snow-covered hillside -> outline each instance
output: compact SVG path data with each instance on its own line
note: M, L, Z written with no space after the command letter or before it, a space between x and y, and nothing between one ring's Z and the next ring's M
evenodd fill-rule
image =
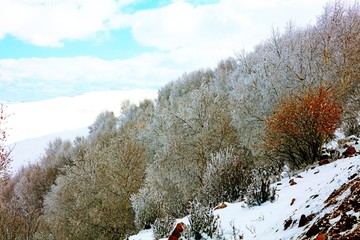
M58 137L65 139L72 139L77 136L87 135L87 127L93 123L99 113L106 110L113 111L116 116L120 114L121 103L126 100L130 100L131 103L137 103L145 98L154 99L157 94L157 90L140 89L127 91L123 90L113 91L94 92L72 97L65 97L36 102L16 103L10 103L6 104L6 113L10 115L8 119L8 144L14 148L11 156L13 160L11 166L13 172L18 170L21 166L29 162L36 161L42 153L48 142Z
M351 195L356 190L355 200L359 201L360 177L360 155L355 157L340 159L326 165L321 166L315 165L304 171L282 179L281 181L274 184L277 189L277 198L275 202L267 202L260 206L252 207L248 207L244 202L232 203L226 203L227 207L213 211L220 216L219 222L225 238L228 239L233 239L233 230L232 225L236 227L239 235L243 235L243 239L275 240L286 239L314 239L319 234L317 233L309 238L305 235L314 224L324 217L333 217L328 221L332 227L339 227L344 212L349 216L355 216L357 220L360 216L359 209L354 209L350 206L351 211L345 210L337 216L335 215L325 215L333 212L341 205L340 209L343 209L344 200L351 204ZM132 240L152 240L152 229L142 231L136 235L129 238ZM357 223L348 231L356 231L360 229ZM336 195L331 193L343 186L343 189ZM187 217L177 220L189 224ZM309 221L303 226L299 227L299 223L305 220ZM294 185L290 185L289 180L292 179L297 183ZM360 145L356 144L357 151L360 151ZM329 198L330 194L334 199ZM344 185L349 182L352 184Z

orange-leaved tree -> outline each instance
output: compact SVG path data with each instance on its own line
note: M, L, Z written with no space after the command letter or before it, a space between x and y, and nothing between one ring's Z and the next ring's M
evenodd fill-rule
M278 160L286 162L291 166L295 168L299 168L305 165L310 164L319 159L321 152L322 145L332 137L340 122L342 111L342 107L336 97L335 89L322 84L315 88L310 88L305 94L287 96L281 100L275 109L274 113L268 119L266 123L266 147L271 156Z
M10 156L9 156L11 151L6 147L7 134L5 125L7 120L8 115L4 112L4 107L3 103L0 103L0 179L3 180L7 175L7 169L10 162Z

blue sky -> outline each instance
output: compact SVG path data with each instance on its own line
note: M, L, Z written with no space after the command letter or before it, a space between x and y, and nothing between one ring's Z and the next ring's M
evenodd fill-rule
M220 60L232 56L243 49L250 52L256 44L270 36L272 28L283 29L290 20L299 26L314 23L327 1L322 0L158 0L6 0L0 0L0 100L13 102L34 101L63 96L70 96L92 91L134 89L157 89L187 72L202 68L215 67Z

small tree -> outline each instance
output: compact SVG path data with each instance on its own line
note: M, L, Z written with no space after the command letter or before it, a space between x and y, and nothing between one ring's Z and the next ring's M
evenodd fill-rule
M152 226L153 230L153 234L154 240L158 240L159 239L168 237L170 235L171 231L174 227L174 225L176 225L175 219L174 218L170 216L167 216L163 218L157 218Z
M7 173L7 169L10 162L10 156L9 156L11 151L6 147L7 135L6 128L5 126L8 116L4 111L4 107L3 103L0 103L0 178L3 179L6 177Z
M210 207L202 204L196 199L194 201L190 202L189 213L190 232L191 236L196 240L211 238L218 232L219 228L219 216L214 214L214 210Z
M230 202L236 201L236 200L245 195L246 189L251 181L251 171L250 166L254 163L250 160L251 156L249 151L242 151L242 156L238 156L234 153L233 148L227 148L222 151L216 153L212 155L207 167L204 178L205 182L203 189L202 199L204 199L211 207L225 201Z
M255 169L253 169L251 176L252 182L248 185L246 195L247 199L247 203L251 206L261 205L261 204L267 202L265 201L269 201L274 202L276 198L276 187L272 187L271 184L272 183L271 170L269 172L269 168L267 165L266 167L262 167Z
M321 84L320 86L307 92L301 96L289 96L284 98L277 106L273 115L268 118L267 123L267 137L266 146L271 156L289 163L292 167L299 168L306 164L310 164L317 160L320 156L323 143L332 137L340 121L342 108L334 93L336 91L330 87L326 87Z

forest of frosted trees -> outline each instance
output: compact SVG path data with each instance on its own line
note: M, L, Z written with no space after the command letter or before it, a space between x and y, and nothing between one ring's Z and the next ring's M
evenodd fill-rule
M122 115L117 117L111 112L102 112L89 128L89 136L76 138L73 142L56 139L49 143L44 155L38 162L25 167L1 183L0 196L0 239L122 239L144 228L169 222L176 218L185 216L197 206L211 208L224 201L248 200L249 205L257 205L269 200L274 200L270 183L277 178L285 164L293 169L299 169L318 160L322 145L332 137L336 128L342 127L346 134L360 134L358 119L360 110L360 8L358 2L350 5L340 0L325 6L315 25L299 28L290 22L284 30L275 30L267 40L257 45L253 52L242 52L233 57L220 61L215 69L204 69L184 74L161 88L155 101L145 99L138 106L125 102L118 105ZM288 126L285 132L281 125Z

